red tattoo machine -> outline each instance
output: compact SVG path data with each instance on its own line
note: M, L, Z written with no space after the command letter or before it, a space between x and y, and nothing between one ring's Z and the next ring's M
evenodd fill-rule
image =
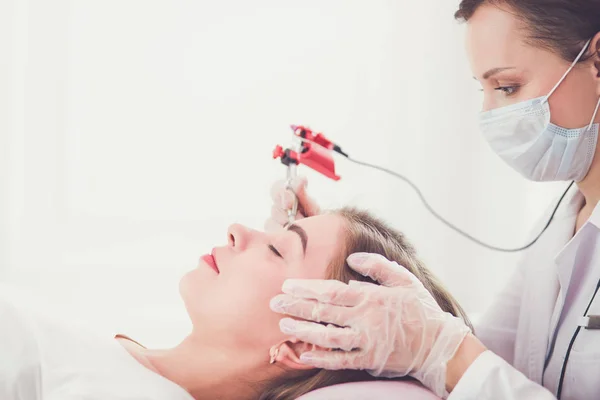
M292 125L291 127L295 136L299 139L299 146L284 149L278 144L273 152L273 159L280 158L282 163L287 166L294 166L302 164L336 181L340 179L340 176L336 175L332 151L337 152L347 157L340 147L328 139L321 133L315 133L311 130L303 126L298 126Z
M292 192L294 196L294 202L292 207L288 212L288 218L291 224L295 219L298 209L298 198L291 185L292 181L296 176L296 169L298 165L302 164L316 171L333 180L337 181L341 178L335 172L335 166L332 151L337 152L342 155L347 156L338 145L329 140L321 133L315 133L310 129L306 127L292 125L291 127L298 143L289 148L285 149L278 144L273 152L273 159L279 158L282 164L287 165L287 180L286 189Z

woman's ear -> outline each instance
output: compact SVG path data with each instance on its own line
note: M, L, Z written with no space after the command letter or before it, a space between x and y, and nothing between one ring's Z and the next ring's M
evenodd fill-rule
M318 350L327 350L318 346L303 342L296 338L289 338L271 347L270 354L271 363L278 363L290 369L297 370L308 370L315 369L315 367L302 363L299 358L301 354L309 351Z
M593 52L592 55L592 72L595 78L597 93L600 97L600 32L595 35L595 36L592 40L591 44L591 48Z

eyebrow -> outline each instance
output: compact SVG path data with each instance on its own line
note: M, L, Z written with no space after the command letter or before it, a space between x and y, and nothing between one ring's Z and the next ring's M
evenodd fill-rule
M498 68L493 68L484 73L482 76L483 79L486 80L495 75L503 71L508 70L515 69L515 67L500 67ZM478 79L476 78L474 77L474 79Z
M291 223L284 226L288 230L297 233L300 238L302 243L304 256L306 254L306 250L308 241L308 238L305 230L301 227L295 224Z

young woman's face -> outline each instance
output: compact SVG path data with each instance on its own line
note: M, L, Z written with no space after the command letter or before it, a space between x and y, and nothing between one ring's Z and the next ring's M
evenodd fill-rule
M206 341L218 340L221 345L263 348L263 352L286 337L279 330L279 320L284 317L271 311L269 305L271 298L280 293L283 282L288 278L325 279L327 267L340 253L343 234L343 218L335 215L321 215L301 220L281 231L267 234L249 229L241 225L232 225L227 232L228 245L215 248L213 253L218 271L212 268L209 260L201 258L197 268L186 274L181 280L180 291L194 328L194 335Z
M553 51L535 46L527 43L527 33L522 24L510 9L504 9L491 5L482 5L468 22L467 47L474 76L482 86L484 94L484 111L509 105L530 99L547 95L558 82L574 60L566 61ZM551 117L554 124L567 128L581 128L589 124L600 95L600 87L593 61L586 61L573 69L550 98ZM596 49L597 39L592 44L592 50Z

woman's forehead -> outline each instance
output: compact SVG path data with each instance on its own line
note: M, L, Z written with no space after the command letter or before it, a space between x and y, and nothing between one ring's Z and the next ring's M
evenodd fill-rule
M344 221L343 217L335 214L323 214L316 216L302 219L296 222L295 224L301 227L306 231L308 238L308 243L307 251L310 247L310 244L321 243L328 243L333 246L339 242L342 236Z
M489 69L509 66L527 58L526 52L534 49L526 44L526 31L521 21L509 11L492 5L484 5L477 10L468 23L467 34L467 48L477 79Z
M345 220L341 216L333 214L324 214L318 216L307 218L300 220L295 223L306 231L307 237L307 246L305 260L310 263L325 266L329 264L339 253L343 248L345 238L344 229Z

